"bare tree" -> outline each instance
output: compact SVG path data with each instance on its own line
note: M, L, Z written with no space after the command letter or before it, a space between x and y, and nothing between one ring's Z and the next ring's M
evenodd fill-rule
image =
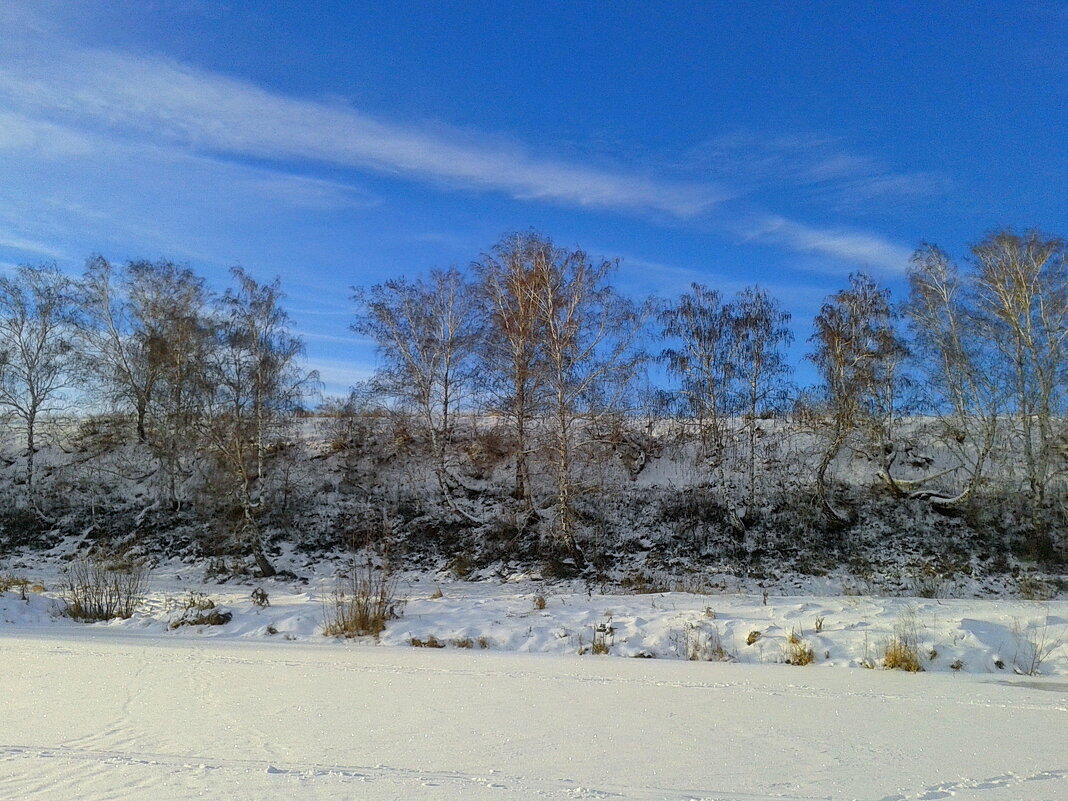
M353 330L376 340L381 360L374 387L382 394L413 409L429 441L437 479L444 496L449 499L453 480L448 467L456 417L465 393L469 390L472 368L472 356L478 343L480 323L472 288L458 270L433 271L427 280L394 279L366 290L357 290L354 298L362 308Z
M480 354L485 371L482 383L492 397L491 409L506 419L514 436L514 497L530 503L529 459L532 452L531 427L538 414L544 408L545 324L539 301L553 277L556 250L551 241L535 233L507 235L475 265L479 278L480 295L485 305L486 331Z
M34 492L38 428L41 415L59 408L57 404L70 384L71 375L69 369L72 351L73 315L72 282L51 264L37 267L21 266L14 275L0 278L0 406L8 410L23 427L26 459L26 485L30 494Z
M271 476L284 450L287 429L301 403L315 388L318 376L302 369L297 360L304 350L301 341L289 332L288 316L280 306L281 292L278 281L261 285L241 268L232 270L236 287L228 290L219 303L218 343L213 352L215 390L210 400L209 413L203 420L204 434L221 469L222 486L236 503L241 515L237 538L255 559L262 574L269 577L275 572L264 554L261 520L270 505Z
M734 326L731 309L722 302L719 292L694 282L690 292L682 295L676 303L661 311L659 317L663 336L680 342L678 347L664 349L660 357L670 373L681 379L680 397L686 410L696 419L703 449L719 465L724 457L726 417L729 413L731 386L738 368L733 351Z
M138 441L150 449L157 461L160 499L175 508L179 503L179 479L188 472L187 464L195 449L194 433L207 391L207 360L212 341L212 323L208 318L209 293L202 279L190 269L167 261L132 261L119 273L104 258L90 259L83 282L85 312L81 329L81 355L88 378L107 401L128 407L133 414Z
M919 358L929 403L939 422L939 439L956 457L966 477L959 491L944 495L916 488L938 476L911 482L892 481L893 485L915 497L926 497L938 505L948 506L960 504L972 497L985 478L997 439L1004 400L993 357L995 348L989 337L989 328L977 316L968 285L948 255L936 246L924 245L914 253L909 273L910 297L904 309L911 322L916 354Z
M828 520L844 524L851 518L832 504L827 487L827 472L850 436L861 423L872 424L878 439L885 443L892 435L894 408L894 379L897 367L904 355L904 349L893 328L893 314L888 291L879 287L865 274L850 274L850 287L832 296L822 307L815 320L815 332L811 338L816 347L810 358L822 374L825 394L831 420L831 433L817 470L817 493Z
M616 293L607 281L616 263L591 260L584 251L556 250L549 268L551 279L538 285L537 307L544 329L544 385L547 397L548 449L555 496L551 530L557 545L581 562L583 558L576 539L575 493L580 488L575 473L576 452L592 442L590 435L599 420L618 410L637 370L645 362L645 355L634 346L647 312Z
M156 372L145 350L145 338L138 335L137 315L129 298L129 287L121 273L117 275L113 265L103 257L97 256L88 260L82 283L84 320L80 349L88 382L92 382L107 400L118 405L128 405L134 416L138 442L147 441L146 420L157 377Z
M990 329L990 337L999 350L1004 377L1012 397L1012 417L1024 458L1025 477L1032 506L1032 520L1038 527L1040 510L1044 506L1051 482L1066 469L1060 449L1065 433L1065 416L1068 411L1068 384L1065 366L1068 362L1068 250L1063 240L1047 237L1034 230L1021 236L1005 230L989 235L971 249L977 267L976 282L977 310Z
M746 429L747 507L751 511L756 504L757 466L756 443L759 417L782 407L788 393L785 382L790 370L781 349L793 341L793 335L789 328L790 314L781 310L778 304L767 292L756 287L751 287L740 292L729 310L728 316L731 321L731 337L734 366Z

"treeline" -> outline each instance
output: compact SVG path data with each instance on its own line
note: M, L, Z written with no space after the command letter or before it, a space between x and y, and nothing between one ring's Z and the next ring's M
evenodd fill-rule
M22 447L6 466L13 508L7 523L9 541L21 528L36 531L50 526L80 498L96 512L100 502L122 505L128 500L114 495L148 477L153 490L152 503L159 509L178 511L194 491L207 516L221 515L235 541L269 573L271 568L263 556L261 520L269 502L264 495L271 485L272 449L284 441L294 413L315 385L316 377L300 368L301 342L289 330L278 283L261 284L239 268L233 271L233 286L220 295L209 291L202 276L170 262L134 261L119 270L104 258L94 257L78 281L50 266L24 267L0 279L0 410ZM45 471L51 479L60 460L60 479L42 487L38 463L43 425L61 453L50 452ZM128 466L107 464L100 458L131 444L141 458ZM55 427L73 418L81 424L58 432ZM61 459L72 454L64 444L75 440L74 459Z
M915 253L909 274L910 296L899 305L866 274L851 274L847 287L829 297L816 317L809 356L823 380L802 393L792 386L784 349L791 343L790 317L768 293L754 286L729 299L698 283L675 301L637 304L613 291L608 281L614 265L555 245L535 233L506 237L468 271L433 272L417 280L396 279L359 293L363 311L355 329L375 339L383 361L371 392L409 411L421 427L444 494L450 495L456 419L467 408L492 413L509 434L509 458L514 466L514 497L547 524L560 546L575 553L576 497L583 481L575 465L578 451L609 440L640 417L681 419L712 484L719 484L728 523L741 531L759 514L768 482L781 482L782 459L756 447L768 420L786 414L813 427L818 439L810 482L830 527L850 525L855 516L834 499L834 466L859 454L873 465L881 487L900 498L921 499L944 510L1009 494L1024 500L1023 515L1035 536L1063 547L1068 465L1068 255L1063 241L1032 232L1021 236L1008 231L991 234L972 248L971 268L963 272L938 247L924 246ZM641 380L650 361L660 362L675 385L643 396ZM530 497L531 459L550 480L552 503ZM914 475L933 458L915 454L934 445L949 456L930 475Z
M646 471L642 480L666 493L700 491L707 503L694 526L718 525L737 542L770 525L791 527L782 508L812 505L822 533L842 537L872 498L1020 533L1046 556L1064 555L1068 517L1068 250L1060 239L1002 230L973 245L965 270L935 246L921 246L911 261L908 297L895 304L888 291L860 272L826 300L816 317L808 353L821 382L802 390L793 385L785 352L791 343L790 315L765 291L753 286L730 298L698 283L676 300L635 302L611 288L614 264L555 244L535 232L507 236L465 270L434 271L357 290L354 330L378 343L379 369L345 402L323 406L313 436L296 437L292 424L314 397L316 377L300 369L301 344L289 329L277 283L263 285L236 269L232 288L216 295L189 269L166 262L133 262L120 269L95 257L77 282L51 267L25 267L0 281L0 406L22 445L5 470L16 504L41 518L56 518L38 484L39 420L89 408L80 430L98 432L93 459L132 450L149 462L154 509L208 518L232 546L253 556L266 573L265 530L285 536L285 510L304 509L355 497L380 520L457 529L562 553L580 565L605 535L597 498L626 503L606 488L606 461L632 482L667 453L686 470ZM115 478L81 470L81 485L99 480L118 493ZM416 512L402 513L399 485L418 502ZM330 441L326 453L311 446L316 437Z

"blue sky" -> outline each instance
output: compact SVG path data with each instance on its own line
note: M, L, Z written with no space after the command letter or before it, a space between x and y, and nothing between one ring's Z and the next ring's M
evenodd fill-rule
M556 2L277 2L4 0L0 12L0 267L52 260L74 274L94 252L116 260L163 257L187 263L220 288L233 264L264 280L281 276L293 320L330 392L340 392L374 366L373 349L350 333L349 287L471 262L506 232L535 228L559 243L622 261L615 283L628 294L674 296L696 280L729 292L759 282L795 314L800 354L812 315L852 270L865 269L900 293L908 256L921 241L936 242L959 256L988 230L1008 226L1068 235L1068 2L740 3Z

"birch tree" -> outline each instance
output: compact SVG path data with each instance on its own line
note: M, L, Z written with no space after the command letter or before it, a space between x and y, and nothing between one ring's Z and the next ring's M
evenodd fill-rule
M436 478L443 493L449 498L453 481L449 463L457 415L465 394L470 389L473 355L479 339L480 323L472 287L458 270L432 271L428 279L394 279L355 293L355 300L361 305L359 317L351 329L376 341L381 362L374 379L374 387L379 393L412 410L429 442Z
M607 281L616 262L592 260L585 252L557 249L549 266L550 279L538 285L536 306L545 334L544 346L545 359L544 384L547 398L548 452L555 497L550 529L556 545L580 562L584 561L576 537L575 497L581 486L576 474L576 454L593 441L589 435L599 421L620 409L631 382L646 356L634 346L648 309L638 309L633 303L617 294Z
M303 369L298 361L304 350L301 340L290 332L287 312L280 305L282 297L279 281L263 285L239 267L232 271L235 284L218 302L217 346L213 349L212 380L215 388L203 424L205 437L221 470L221 486L239 510L238 541L251 554L263 575L270 576L275 572L264 552L262 519L271 506L271 479L284 450L287 432L303 400L314 391L319 376Z
M817 494L828 520L838 524L850 522L849 516L832 504L827 485L827 472L849 438L862 423L874 423L879 439L886 440L891 436L893 421L893 381L897 366L905 353L893 327L893 314L888 291L879 287L864 273L853 273L849 277L850 286L832 296L822 307L815 320L815 332L810 340L816 345L810 357L821 374L830 418L830 435L817 469Z
M1068 250L1063 240L1047 237L1034 230L1020 236L1008 230L991 234L971 248L976 267L976 301L978 313L989 328L991 340L998 349L1003 376L1011 398L1011 417L1022 454L1027 490L1031 503L1033 524L1040 528L1040 511L1047 501L1050 487L1065 476L1064 446L1066 435L1065 418L1068 412Z
M790 371L782 351L794 338L788 326L790 317L767 292L756 287L750 287L739 293L730 308L728 316L731 321L731 339L738 389L746 436L747 509L752 510L756 503L757 477L757 461L756 444L759 418L782 406L787 394L786 379Z
M21 266L13 276L0 277L0 404L22 427L24 436L27 491L32 495L35 487L35 458L38 448L39 423L42 415L59 409L64 391L70 386L73 324L72 282L51 264L37 267Z
M549 240L536 233L508 235L475 265L486 322L486 330L479 356L485 371L481 384L488 392L490 410L504 418L514 437L513 497L531 505L529 463L533 448L531 427L544 406L545 338L545 323L539 299L546 291L554 273L556 250Z

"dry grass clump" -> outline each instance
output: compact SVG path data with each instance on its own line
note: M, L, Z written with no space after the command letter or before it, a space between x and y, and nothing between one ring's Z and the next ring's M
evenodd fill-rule
M434 635L430 635L424 639L414 637L410 638L409 643L412 647L435 648L446 648L446 643L439 640Z
M141 562L127 560L117 563L94 557L79 557L71 562L67 569L64 596L68 606L66 612L70 617L87 622L131 617L137 606L142 602L148 575L148 568Z
M717 661L722 662L733 661L735 656L723 643L719 630L716 626L690 625L682 632L675 632L670 636L675 646L675 651L689 661Z
M1026 573L1021 575L1018 580L1018 594L1021 599L1033 601L1049 601L1056 597L1058 592L1057 587L1051 583L1031 574Z
M919 661L918 655L913 647L896 636L892 636L887 642L884 653L883 668L890 670L895 669L910 672L918 672L924 670Z
M791 630L784 651L784 661L788 664L796 666L803 666L808 665L815 661L814 651L803 638L801 634L795 630Z
M228 623L232 620L232 612L222 610L214 608L210 610L196 612L192 610L170 623L169 628L173 630L185 626L201 626L208 625L213 626L224 625Z
M19 589L25 594L25 587L30 584L29 580L23 577L12 575L0 575L0 592L6 592L15 589Z
M45 592L45 587L38 583L32 582L24 577L11 574L0 576L0 593L4 592L18 590L21 600L28 600L27 592L40 593Z
M893 635L888 639L884 648L883 663L884 669L895 669L910 672L917 672L925 670L920 661L919 627L916 618L916 609L910 606L904 610L895 626Z
M335 589L331 603L326 605L324 612L324 636L354 637L380 634L385 629L387 621L400 618L405 601L396 599L397 579L387 572L377 570L369 564L364 570L354 569L350 578Z
M213 609L217 606L214 601L204 593L195 591L190 591L183 603L183 609L187 610L204 611Z
M183 603L183 613L169 624L169 628L173 630L185 626L199 626L208 625L213 626L224 625L232 621L232 612L218 609L214 601L202 592L191 591Z
M533 605L535 610L541 611L545 609L547 605L547 601L543 595L538 595L534 598Z

